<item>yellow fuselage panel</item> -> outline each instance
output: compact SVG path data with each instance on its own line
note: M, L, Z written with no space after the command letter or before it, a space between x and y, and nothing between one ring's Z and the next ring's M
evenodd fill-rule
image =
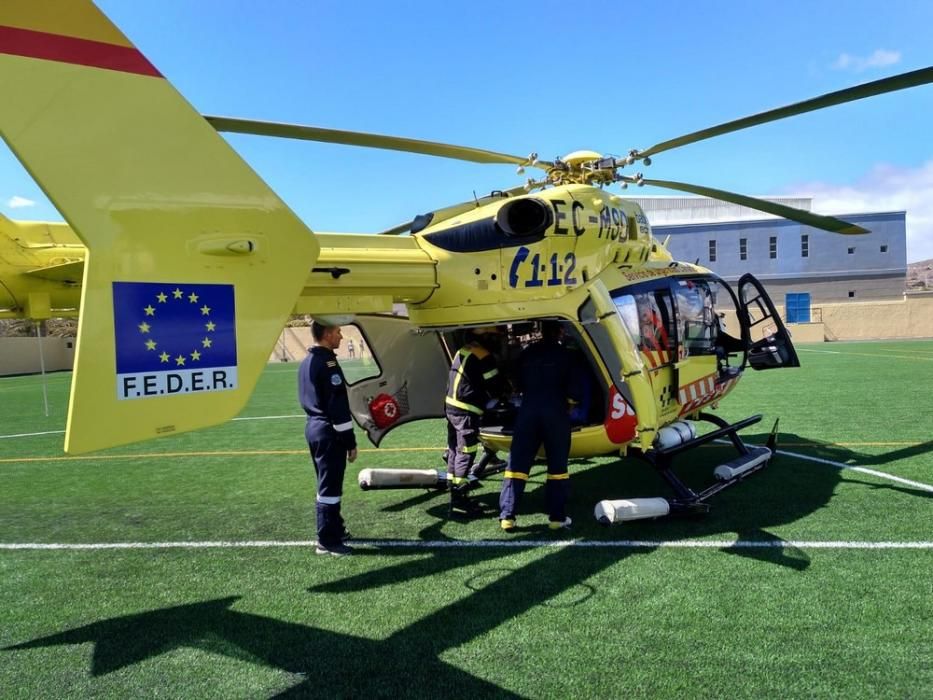
M458 308L464 305L492 305L524 301L558 299L597 276L612 263L628 258L633 261L648 259L653 243L647 221L637 204L589 186L568 185L524 196L544 202L550 210L551 221L542 234L527 243L503 233L483 250L467 250L439 242L437 234L448 233L494 219L501 208L520 198L496 201L470 210L419 233L416 237L423 249L438 262L439 289L422 305L424 309Z
M84 261L86 250L66 224L22 223L1 220L0 225L0 280L3 284L0 290L0 317L24 317L28 294L47 295L50 308L74 313L80 302L81 265L73 265L70 274L61 278L43 277L41 270Z
M570 458L583 458L618 453L625 446L612 442L609 438L604 426L600 425L584 426L573 431L571 435ZM480 437L483 444L496 451L507 452L511 450L512 436L495 433L484 432L481 428ZM537 454L540 459L546 455L542 447Z
M415 303L425 301L437 287L436 261L429 256L413 237L389 236L366 234L317 234L321 247L318 259L309 273L296 308L310 314L310 309L317 308L323 313L336 296L348 303L342 310L353 312L390 311L393 303ZM389 300L372 309L373 297Z

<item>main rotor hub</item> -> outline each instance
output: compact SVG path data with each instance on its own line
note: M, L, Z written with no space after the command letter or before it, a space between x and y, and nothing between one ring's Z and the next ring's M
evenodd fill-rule
M586 163L598 161L602 159L602 154L594 151L586 150L579 150L568 154L560 160L572 168L582 167Z
M568 184L583 184L600 186L619 181L621 177L617 171L630 163L629 159L606 156L592 150L578 150L557 159L547 172L547 178L550 183L555 185Z

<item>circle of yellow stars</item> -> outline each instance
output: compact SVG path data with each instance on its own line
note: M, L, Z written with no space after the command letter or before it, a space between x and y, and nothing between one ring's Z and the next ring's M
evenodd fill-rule
M174 360L175 366L182 367L186 365L186 361L190 358L191 362L198 362L201 358L201 350L197 348L187 355L179 354L173 357L163 350L159 355L160 363L167 364ZM169 295L161 290L155 297L156 307L151 303L142 309L146 316L155 319L159 305L169 303ZM190 304L197 304L199 300L198 294L192 292L186 296L181 288L177 287L170 292L172 299L184 301L185 297ZM216 325L213 321L209 320L211 308L205 304L200 307L201 315L209 318L204 325L205 333L209 334L215 331ZM138 328L141 334L148 336L153 328L148 322L144 321L138 324ZM146 351L156 351L159 343L150 336L145 341ZM213 342L209 335L205 335L201 341L201 347L205 350L210 348Z

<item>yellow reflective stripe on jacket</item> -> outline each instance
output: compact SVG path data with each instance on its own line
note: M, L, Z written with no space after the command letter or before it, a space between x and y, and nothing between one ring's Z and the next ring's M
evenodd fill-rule
M467 358L471 353L463 347L458 352L460 362L456 370L457 374L451 389L451 394L448 398L456 399L459 385L464 375L464 365Z
M520 472L510 471L504 471L504 478L518 479L523 481L527 481L529 477L528 474Z
M493 368L493 369L486 372L482 375L485 380L488 380L498 375L498 370L497 368Z
M470 480L466 477L460 477L452 476L448 475L448 479L451 483L455 485L459 485L467 483Z
M480 415L484 413L483 409L450 397L445 397L446 404L452 406Z
M569 479L569 475L568 471L563 473L555 474L547 474L547 480L562 480Z
M478 444L476 445L468 446L464 445L461 449L460 451L463 453L476 453L479 445Z

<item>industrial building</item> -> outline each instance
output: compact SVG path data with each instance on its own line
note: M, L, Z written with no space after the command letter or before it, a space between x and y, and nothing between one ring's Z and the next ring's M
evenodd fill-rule
M711 269L731 284L748 271L763 282L776 305L784 308L787 322L806 323L819 318L811 318L814 305L848 302L904 300L907 276L905 211L842 215L838 217L868 229L870 234L854 236L834 234L736 205L703 198L687 197L641 197L636 199L652 224L654 236L662 241L670 235L669 248L675 259L698 263ZM775 202L808 211L812 208L810 198L765 198Z

